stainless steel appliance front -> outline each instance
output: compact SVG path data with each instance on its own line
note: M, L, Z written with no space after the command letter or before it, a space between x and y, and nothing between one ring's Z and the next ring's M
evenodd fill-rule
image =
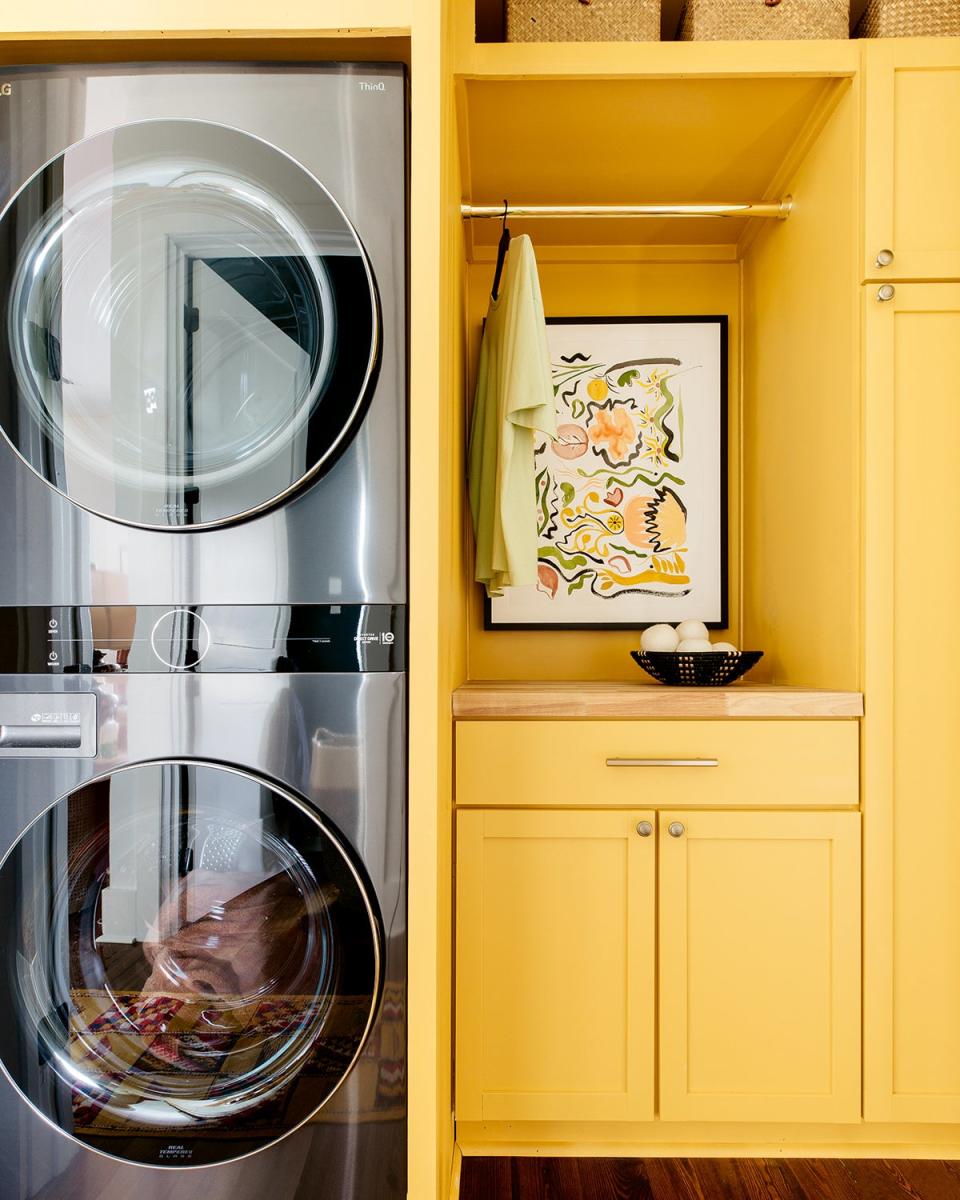
M405 78L397 64L307 66L157 65L10 69L0 134L0 498L0 605L399 602L405 599Z
M43 714L53 728L96 706L97 757L20 756L0 748L0 902L5 921L0 994L0 1194L7 1200L70 1200L134 1195L143 1200L398 1200L405 1195L405 677L384 662L377 670L345 674L199 672L0 675L0 726Z

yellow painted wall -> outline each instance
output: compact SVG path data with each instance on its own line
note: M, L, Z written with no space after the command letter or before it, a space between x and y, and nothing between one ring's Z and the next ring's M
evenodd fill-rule
M730 638L739 639L739 498L738 407L740 371L740 265L736 262L562 261L563 250L552 247L540 256L540 277L546 316L562 316L727 314L729 318L729 435ZM631 631L484 631L481 588L470 587L469 671L471 678L641 679L640 673L627 652L639 645L639 634ZM493 264L485 261L469 265L468 332L472 381L479 350L480 332L493 273ZM470 545L469 529L464 529L465 542Z
M745 641L766 653L753 679L851 689L859 687L860 589L860 472L859 323L856 288L858 243L858 86L849 87L784 190L795 195L796 207L786 223L766 223L744 257L743 460L743 604Z
M466 620L459 532L464 501L459 449L463 439L462 412L449 398L462 394L462 303L464 264L459 199L449 9L454 0L413 0L410 287L411 291L410 456L410 833L408 1062L409 1076L409 1196L429 1200L448 1195L454 1159L452 1084L452 816L449 801L453 785L453 737L450 694L466 677Z
M0 7L0 28L11 34L38 34L71 31L120 33L138 31L295 31L358 29L398 30L410 26L415 0L295 0L279 0L267 5L251 0L111 0L83 3L79 0L46 0L41 4L19 4L6 0Z

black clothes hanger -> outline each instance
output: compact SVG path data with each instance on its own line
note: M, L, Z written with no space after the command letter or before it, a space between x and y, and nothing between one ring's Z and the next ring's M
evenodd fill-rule
M511 239L511 235L506 223L508 210L508 202L505 198L502 220L502 230L498 245L495 273L491 291L492 299L497 300L502 273L507 252Z

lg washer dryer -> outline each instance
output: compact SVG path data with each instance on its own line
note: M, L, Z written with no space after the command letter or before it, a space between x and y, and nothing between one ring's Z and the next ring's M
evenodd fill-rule
M4 71L0 120L0 605L402 603L405 597L406 204L405 71L399 64L161 65L12 68Z
M168 619L163 607L7 609L0 619L0 1098L0 1195L7 1200L398 1200L405 1196L405 642L402 606L198 606L204 634Z

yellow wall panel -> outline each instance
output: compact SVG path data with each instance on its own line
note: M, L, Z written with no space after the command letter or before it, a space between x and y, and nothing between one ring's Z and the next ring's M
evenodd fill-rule
M822 687L859 688L860 480L857 276L857 169L858 91L848 89L786 189L794 194L796 207L786 223L766 222L744 259L743 540L744 643L766 652L752 678Z
M75 33L164 31L307 30L369 29L394 30L410 26L415 0L356 0L346 5L340 0L283 0L267 5L249 0L157 0L153 3L131 3L124 0L93 0L89 3L80 3L76 0L45 0L44 4L24 5L5 3L0 14L0 26L6 34L54 34L66 31Z
M450 800L453 783L453 745L449 696L466 675L465 599L458 551L462 488L458 467L462 428L447 399L461 388L463 269L462 229L457 210L459 194L448 16L452 0L412 0L413 17L411 110L410 285L410 552L409 790L408 1193L419 1200L437 1200L448 1195L455 1154L452 1110L453 834Z

